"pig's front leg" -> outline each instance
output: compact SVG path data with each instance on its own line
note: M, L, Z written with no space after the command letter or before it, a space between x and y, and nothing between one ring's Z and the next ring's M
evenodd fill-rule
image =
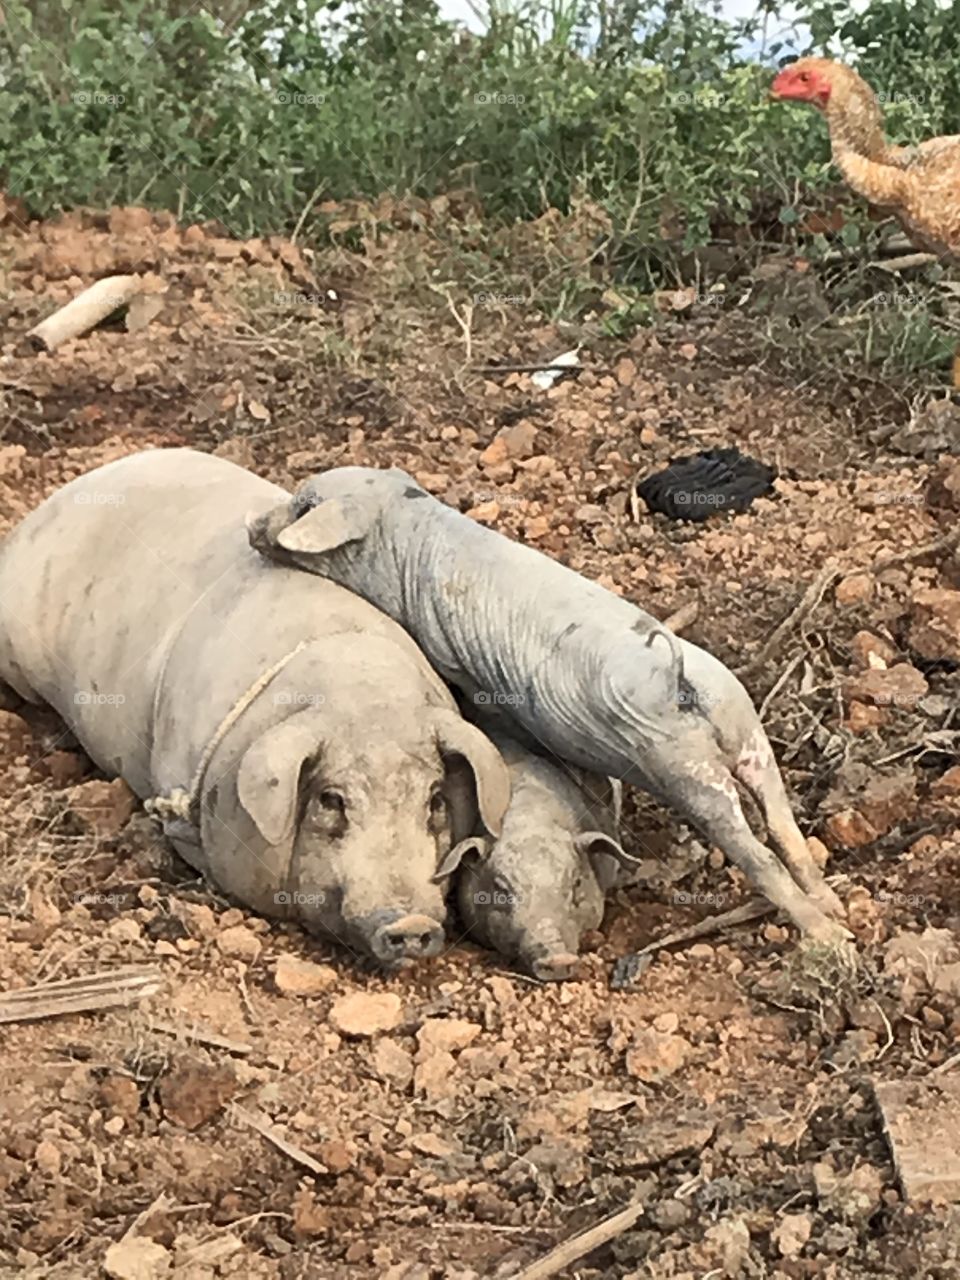
M656 772L649 771L644 761L644 771L652 790L699 829L704 837L722 850L748 877L773 904L783 910L804 934L817 941L838 945L852 937L844 927L827 915L814 897L801 889L777 858L753 835L742 809L733 776L719 761L692 760L685 755L670 762L658 760Z
M742 750L734 768L735 775L761 806L771 836L776 843L786 864L799 886L814 898L827 913L839 919L844 919L846 914L843 904L827 883L795 821L783 782L766 735L758 727L750 741Z

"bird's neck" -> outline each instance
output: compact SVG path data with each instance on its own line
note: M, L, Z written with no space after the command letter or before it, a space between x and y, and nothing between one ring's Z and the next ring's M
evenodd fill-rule
M884 131L882 115L873 90L857 75L848 69L849 77L835 87L825 110L832 142L853 151L867 159L881 163L887 160L888 145Z

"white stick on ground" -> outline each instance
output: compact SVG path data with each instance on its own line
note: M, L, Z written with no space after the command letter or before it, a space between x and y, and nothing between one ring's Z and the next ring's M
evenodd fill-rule
M612 1240L634 1225L644 1211L644 1204L635 1203L558 1246L539 1260L516 1274L514 1280L545 1280L555 1276L589 1252Z
M51 353L68 340L87 332L116 311L128 304L139 291L142 283L138 275L109 277L99 280L30 330L27 336L36 350Z

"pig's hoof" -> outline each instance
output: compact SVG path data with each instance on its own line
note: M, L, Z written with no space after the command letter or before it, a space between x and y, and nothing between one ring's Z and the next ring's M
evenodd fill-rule
M811 896L823 912L835 920L846 921L847 915L845 906L839 897L828 885L824 884L813 892Z

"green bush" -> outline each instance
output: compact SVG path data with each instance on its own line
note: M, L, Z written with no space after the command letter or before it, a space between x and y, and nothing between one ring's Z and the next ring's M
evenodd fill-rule
M732 24L681 0L661 8L645 0L594 9L591 3L494 9L486 36L468 36L440 19L431 0L364 2L346 12L337 0L268 0L254 7L235 0L210 9L178 0L6 0L0 34L0 150L6 186L41 214L69 205L143 201L200 220L217 216L239 235L293 226L310 199L376 195L385 190L427 196L459 186L475 186L490 216L507 220L535 216L551 205L566 210L578 192L602 203L616 224L655 238L665 203L681 213L688 243L704 241L717 220L745 221L760 204L790 213L800 193L823 186L830 174L824 126L811 113L766 101L775 45L760 64L743 52L761 22ZM844 2L810 4L805 14L816 47L839 41L890 99L889 122L899 138L955 131L960 120L960 0L945 9L934 0L879 0L859 16Z

